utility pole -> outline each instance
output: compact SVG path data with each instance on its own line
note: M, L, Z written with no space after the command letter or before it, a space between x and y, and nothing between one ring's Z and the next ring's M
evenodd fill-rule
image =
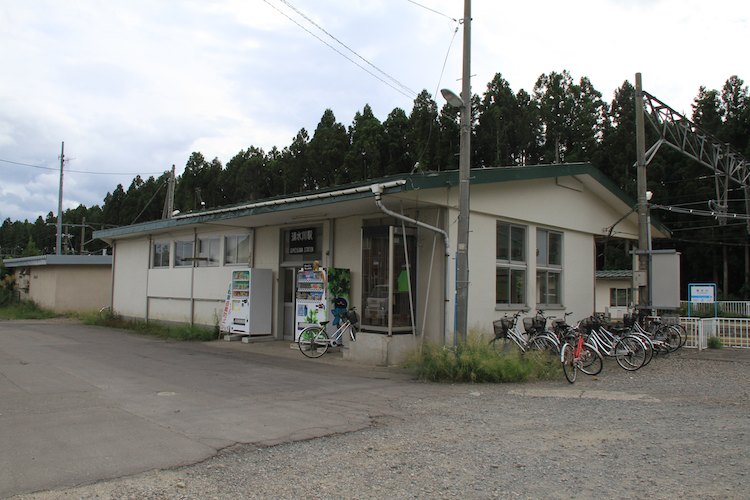
M463 65L461 98L463 105L460 114L459 190L459 208L456 262L456 340L466 341L468 332L468 310L469 268L468 263L469 231L470 157L471 121L472 115L470 71L471 41L471 0L464 0L463 35Z
M64 155L64 140L62 143L60 159L60 169L59 186L58 209L57 223L56 246L56 255L61 255L62 243L62 216L63 194L63 177Z
M175 183L175 166L173 163L168 183L167 193L166 197L163 212L162 219L169 219L173 217L174 205Z
M639 297L638 304L642 307L651 307L650 272L651 247L650 234L650 214L647 196L647 175L645 153L645 131L644 108L644 98L641 73L636 73L635 111L636 115L637 191L637 202L639 237L639 242L637 255L638 259L638 283Z

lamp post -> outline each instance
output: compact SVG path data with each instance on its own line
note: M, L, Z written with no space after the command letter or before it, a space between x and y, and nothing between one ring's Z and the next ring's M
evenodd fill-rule
M465 0L463 24L464 29L463 46L463 65L461 98L447 88L440 91L443 96L450 105L460 109L460 142L459 165L459 209L456 257L456 297L454 346L458 344L459 339L464 342L467 338L468 328L468 298L469 276L468 256L469 230L469 206L471 115L470 57L471 53L471 0Z

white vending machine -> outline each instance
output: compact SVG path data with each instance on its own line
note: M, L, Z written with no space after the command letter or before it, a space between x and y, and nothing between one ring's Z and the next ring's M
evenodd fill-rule
M272 335L272 298L273 286L272 269L245 268L232 271L231 278L224 309L221 326L221 330L229 334L256 335Z
M296 274L295 313L296 319L295 342L299 339L300 332L306 327L317 325L322 321L330 321L327 328L329 333L335 331L333 324L335 319L332 314L334 298L343 298L349 301L350 285L350 270L340 268L312 268L307 267L298 269Z

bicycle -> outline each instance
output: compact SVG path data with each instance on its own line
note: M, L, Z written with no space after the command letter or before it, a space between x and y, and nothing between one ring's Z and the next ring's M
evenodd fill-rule
M576 375L578 370L588 375L596 375L602 371L603 367L603 357L593 345L585 341L583 333L576 327L570 327L566 334L567 339L560 349L560 358L564 374L569 383L574 383L576 379Z
M653 347L647 336L630 332L620 336L605 328L602 317L593 316L581 322L581 327L588 332L588 341L597 351L606 356L615 358L619 366L628 371L635 371L649 363L653 352Z
M524 326L525 332L521 332L518 326L518 319L522 313L519 311L510 317L506 316L493 322L493 327L495 336L489 343L493 350L497 352L506 352L514 343L521 352L525 352L531 349L552 352L556 355L559 351L559 344L556 338L550 333L545 330L546 319L540 317L528 318L524 318Z
M340 323L336 331L329 337L326 332L326 326L330 321L323 321L316 325L307 327L300 332L298 343L299 350L307 357L312 358L317 358L325 354L329 348L343 345L343 335L347 332L351 341L356 341L356 336L359 320L354 307L339 313Z

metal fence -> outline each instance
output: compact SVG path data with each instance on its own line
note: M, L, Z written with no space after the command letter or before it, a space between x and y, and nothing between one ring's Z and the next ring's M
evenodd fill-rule
M702 315L708 314L713 315L729 314L741 316L750 316L750 301L722 301L703 303L691 303L687 301L680 301L681 306L685 311L690 310L691 314Z
M720 318L722 317L708 318L680 317L680 323L686 330L688 334L688 338L685 346L696 348L700 350L707 348L709 337L717 337L721 342L722 346L726 347L743 348L750 348L750 319L746 318Z

